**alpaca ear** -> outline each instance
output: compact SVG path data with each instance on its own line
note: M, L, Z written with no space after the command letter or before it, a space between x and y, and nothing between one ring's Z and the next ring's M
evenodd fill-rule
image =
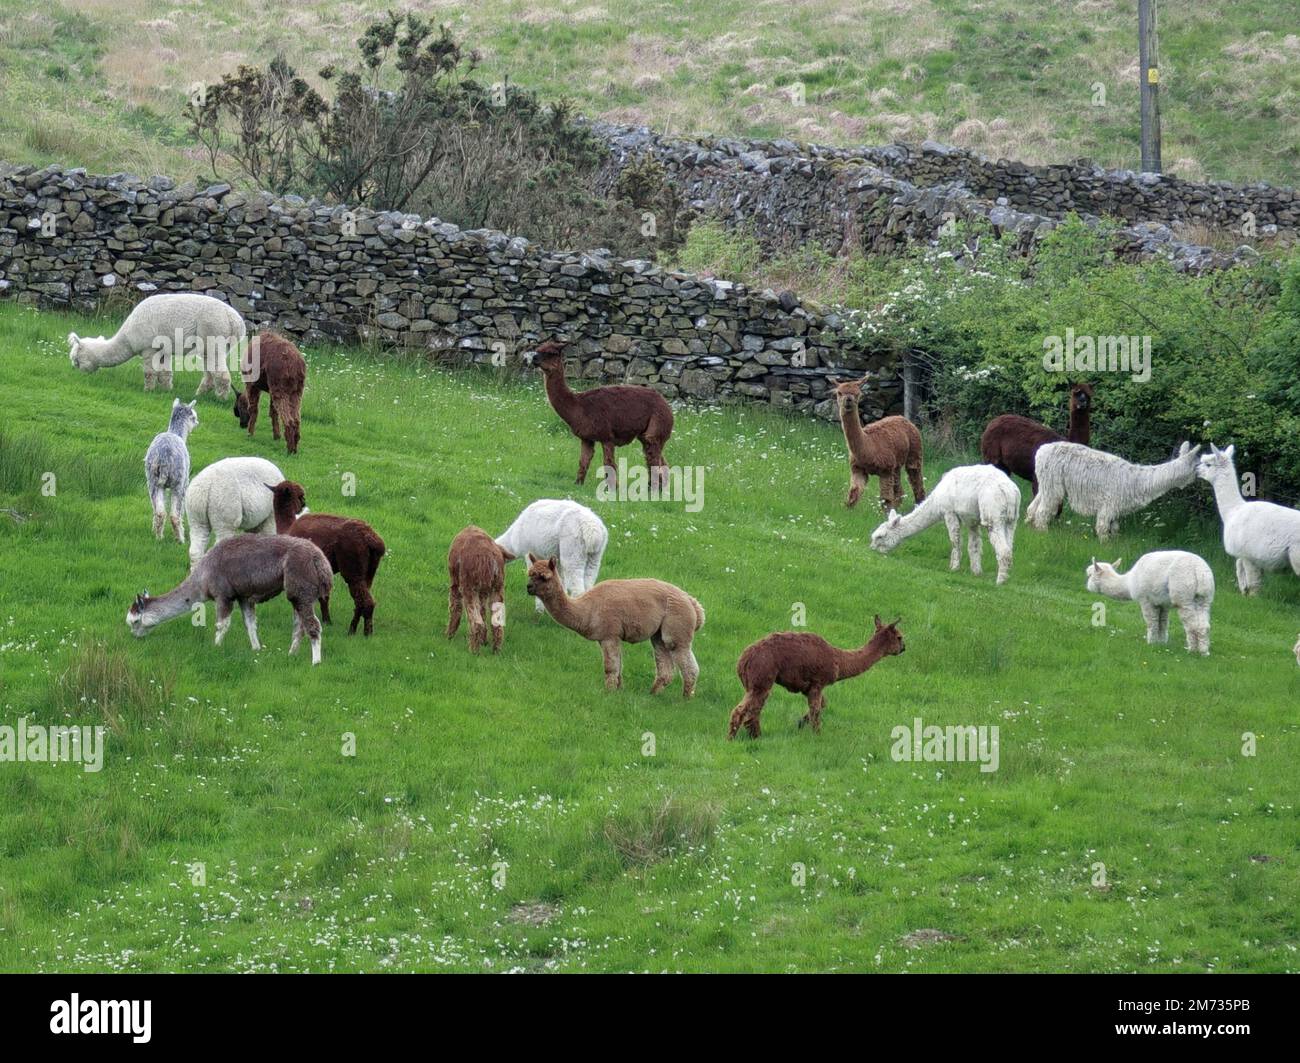
M530 567L538 562L538 558L531 552L527 552L526 559L527 563Z
M897 525L900 521L900 517L896 510L891 508L887 517L887 523L890 527Z
M70 346L75 346L80 343L80 339L75 332L69 332L67 339Z
M879 615L875 614L873 618L875 627L877 631L881 630L884 626Z
M554 555L547 559L547 567L553 572L557 571L558 560Z
M862 387L867 387L869 383L869 376L862 376L857 383Z
M1111 567L1117 572L1122 564L1122 558L1118 558L1113 562Z
M1228 460L1233 460L1235 453L1235 445L1230 444L1222 453Z
M180 406L180 402L179 398L174 398L173 403L173 410Z
M197 398L188 403L189 408L192 410L196 409L197 403Z

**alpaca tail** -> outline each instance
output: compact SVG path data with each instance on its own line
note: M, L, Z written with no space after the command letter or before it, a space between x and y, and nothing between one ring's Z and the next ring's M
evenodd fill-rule
M319 551L313 558L313 564L317 581L318 600L323 599L328 600L332 592L334 576L332 568L328 560Z
M699 601L693 597L688 595L688 597L696 616L696 621L694 629L696 631L700 630L704 625L705 621L705 613L703 608Z
M386 552L386 547L384 542L373 529L367 528L364 538L369 554L366 575L367 582L373 581L380 563Z

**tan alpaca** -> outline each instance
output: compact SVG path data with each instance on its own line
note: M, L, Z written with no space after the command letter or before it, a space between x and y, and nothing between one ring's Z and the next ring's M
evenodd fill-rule
M864 379L860 381L841 382L834 390L849 456L851 482L846 504L850 508L856 505L871 476L878 475L882 507L886 510L900 508L902 504L901 471L906 470L916 505L925 499L922 475L923 448L920 432L908 419L891 415L862 428L859 413L859 400Z
M556 557L542 560L529 553L527 593L541 600L548 613L559 623L602 646L607 689L621 689L621 643L651 642L656 662L656 677L650 692L657 693L672 682L675 667L682 675L684 697L692 697L700 669L691 649L694 635L704 624L705 616L700 602L676 586L656 579L605 580L575 598L568 597L558 576Z

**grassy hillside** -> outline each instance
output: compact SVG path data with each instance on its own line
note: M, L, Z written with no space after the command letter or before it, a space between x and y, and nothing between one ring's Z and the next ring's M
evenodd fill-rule
M586 113L688 131L784 136L846 144L932 137L1027 161L1054 161L1087 155L1106 165L1137 165L1136 8L1132 3L1051 0L1031 5L1004 0L806 0L794 6L784 0L512 0L482 5L433 0L411 6L450 24L484 55L483 75L575 98ZM183 6L134 0L0 0L0 159L85 164L94 169L194 175L203 163L188 146L177 116L188 86L284 51L306 74L350 53L364 17L394 6L390 0L331 0L289 5L258 0L196 0ZM1161 6L1160 19L1166 169L1188 176L1295 183L1300 166L1300 49L1295 6L1270 0L1190 0ZM1105 105L1093 105L1097 85L1104 87Z
M311 507L370 519L390 546L376 583L376 633L369 641L326 628L322 666L286 654L291 612L282 598L259 609L264 651L254 656L238 623L222 647L181 619L135 641L122 621L135 592L168 588L186 573L184 547L152 539L140 458L165 419L170 396L142 393L139 363L85 377L70 369L61 336L105 325L0 304L0 405L7 411L0 451L0 720L109 725L104 768L0 763L0 965L3 970L1080 970L1295 971L1300 932L1295 774L1300 673L1290 652L1300 621L1300 584L1274 576L1256 601L1239 597L1212 528L1184 528L1173 505L1129 521L1110 558L1177 541L1209 557L1220 583L1210 659L1188 659L1175 621L1171 646L1148 648L1136 606L1114 603L1098 629L1082 572L1097 546L1077 519L1043 534L1021 528L1011 582L946 571L946 534L936 527L887 557L868 551L872 509L844 510L844 445L834 427L747 410L682 409L668 460L706 467L704 508L599 501L572 483L578 447L545 404L539 384L378 361L363 353L311 349L302 453L288 459L262 426L250 441L223 404L205 398L191 446L196 468L228 454L265 454L306 486ZM508 571L505 649L476 658L446 639L446 544L467 522L500 531L529 500L573 494L602 512L612 534L602 576L668 578L698 596L709 617L695 644L703 673L695 700L647 695L653 672L648 646L626 648L624 691L603 691L599 648L533 613L518 565ZM725 742L726 721L740 694L733 664L750 640L789 626L801 603L810 628L845 646L865 639L872 612L901 617L907 652L830 691L822 735L795 729L804 702L778 691L767 705L762 740ZM928 724L1000 726L1000 770L982 774L974 764L894 762L889 732L918 716ZM926 479L932 485L947 462L931 454ZM1257 756L1241 755L1245 731L1257 734ZM356 735L356 757L340 755L345 732ZM341 496L344 473L356 475L356 497ZM194 862L205 865L206 886L190 884ZM351 615L340 585L334 611Z

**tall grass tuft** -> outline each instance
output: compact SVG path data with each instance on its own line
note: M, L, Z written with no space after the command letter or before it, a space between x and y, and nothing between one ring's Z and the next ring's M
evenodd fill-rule
M602 833L625 867L645 867L663 860L684 855L700 856L706 853L712 842L718 822L718 811L713 805L695 802L685 802L671 795L656 804L632 813L612 814L606 818Z
M90 709L98 712L115 736L123 734L130 725L143 722L166 708L174 694L175 678L171 674L161 677L141 674L122 651L108 647L104 642L92 641L78 646L66 669L56 679L53 689L55 707L66 712L79 713Z

